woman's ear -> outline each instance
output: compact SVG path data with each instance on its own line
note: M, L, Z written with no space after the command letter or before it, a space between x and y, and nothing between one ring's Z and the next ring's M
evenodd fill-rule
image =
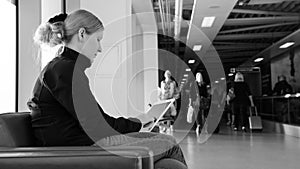
M78 35L79 41L83 41L86 37L86 32L85 28L80 28L78 31Z

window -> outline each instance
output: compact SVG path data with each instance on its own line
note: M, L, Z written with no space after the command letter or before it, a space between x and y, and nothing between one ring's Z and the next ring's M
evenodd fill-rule
M0 113L11 112L15 111L16 101L16 5L11 2L7 0L0 0L0 19L1 21L0 32L2 32L0 43L1 52L0 71L1 82L0 85Z
M42 69L55 57L57 52L62 45L59 45L52 47L46 45L42 45L41 47L42 53L41 61L42 67Z

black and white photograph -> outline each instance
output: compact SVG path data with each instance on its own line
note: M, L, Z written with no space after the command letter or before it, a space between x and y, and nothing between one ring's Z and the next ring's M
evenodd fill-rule
M0 0L0 15L2 39L0 43L2 54L0 65L0 150L0 169L221 169L299 169L300 163L300 0Z

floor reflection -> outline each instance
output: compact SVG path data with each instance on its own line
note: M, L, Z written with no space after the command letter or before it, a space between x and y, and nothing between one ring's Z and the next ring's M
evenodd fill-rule
M227 169L252 169L256 168L263 169L294 169L299 168L300 160L299 162L300 150L300 140L299 138L272 133L248 133L236 131L232 131L229 127L223 126L219 134L214 134L204 143L202 137L193 132L188 133L180 143L186 157L188 165L192 169L220 169L218 168ZM174 130L173 135L176 137L182 137L187 132L178 131Z

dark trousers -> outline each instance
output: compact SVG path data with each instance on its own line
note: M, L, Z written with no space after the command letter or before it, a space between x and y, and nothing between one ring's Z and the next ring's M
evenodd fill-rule
M197 112L195 110L194 114L196 119L195 121L197 125L201 125L199 126L202 128L205 122L206 116L207 118L208 110L199 109Z
M237 103L233 103L233 113L235 116L235 122L234 126L238 128L243 126L246 127L248 126L247 115L247 110L248 106L247 104Z

